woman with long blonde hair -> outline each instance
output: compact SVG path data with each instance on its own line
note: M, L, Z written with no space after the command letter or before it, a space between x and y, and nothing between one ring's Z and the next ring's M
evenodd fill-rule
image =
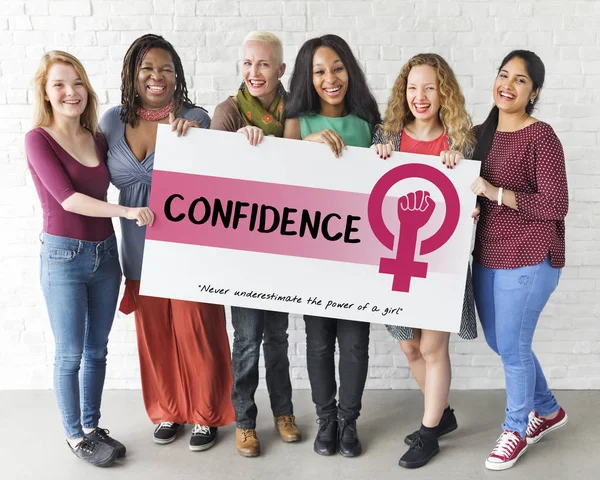
M51 51L44 55L34 80L35 94L34 128L25 135L27 161L43 210L43 231L41 236L40 279L55 342L54 389L68 445L76 456L96 466L107 467L127 451L122 444L109 436L107 430L98 427L102 394L105 375L108 338L113 322L121 276L116 239L110 217L120 217L135 221L140 226L153 224L153 213L147 208L131 208L107 203L106 198L110 180L106 162L107 147L105 139L97 130L97 98L81 63L67 52ZM82 361L81 386L79 380Z
M381 158L388 158L392 151L440 156L447 167L452 168L458 158L472 156L475 144L471 121L465 107L464 97L454 73L448 64L441 56L430 52L413 56L402 68L395 82L382 125L375 132L372 147ZM456 418L448 403L451 378L451 367L449 353L449 333L407 327L388 325L387 330L399 343L408 360L410 369L424 396L424 413L420 429L407 436L404 442L411 446L399 462L404 468L417 468L424 465L439 452L438 437L449 433L457 428ZM468 271L460 333L461 338L472 339L477 335L471 275Z

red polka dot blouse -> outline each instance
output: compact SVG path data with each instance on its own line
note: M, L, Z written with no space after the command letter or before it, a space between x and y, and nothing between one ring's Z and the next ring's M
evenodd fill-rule
M545 122L537 122L515 132L496 132L490 152L482 168L481 176L493 185L515 192L517 210L480 197L481 213L477 228L473 259L487 268L506 269L534 265L543 261L549 253L552 267L562 268L565 263L565 226L564 221L568 208L568 191L563 148L552 127Z

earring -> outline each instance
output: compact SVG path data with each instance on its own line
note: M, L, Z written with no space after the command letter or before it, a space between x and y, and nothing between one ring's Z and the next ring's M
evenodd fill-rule
M530 101L531 105L533 105L535 100L534 99L533 97Z

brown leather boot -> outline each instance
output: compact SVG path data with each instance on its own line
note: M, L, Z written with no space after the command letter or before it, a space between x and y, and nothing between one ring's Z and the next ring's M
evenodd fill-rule
M282 440L287 443L296 442L301 440L301 434L300 430L296 424L294 415L283 415L276 417L274 417L275 427L278 431Z
M248 457L255 457L260 455L260 444L257 438L255 429L244 429L236 428L236 447L237 451L241 456Z

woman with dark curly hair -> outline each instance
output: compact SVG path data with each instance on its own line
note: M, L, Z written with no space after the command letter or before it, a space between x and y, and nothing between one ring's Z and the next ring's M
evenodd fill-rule
M206 450L214 444L218 427L231 423L234 417L230 396L232 382L229 344L226 331L224 307L217 305L142 296L139 292L145 229L136 230L122 221L122 253L126 290L119 309L126 314L134 311L140 363L143 398L148 415L155 425L154 441L159 444L171 443L185 422L193 425L189 448L194 451ZM109 145L107 161L112 183L120 190L119 204L130 206L147 206L149 199L158 123L171 123L173 129L182 134L190 127L209 128L210 120L205 110L194 105L188 96L185 78L180 58L172 45L160 36L149 34L136 39L126 53L123 64L121 105L108 110L103 117L100 125Z

